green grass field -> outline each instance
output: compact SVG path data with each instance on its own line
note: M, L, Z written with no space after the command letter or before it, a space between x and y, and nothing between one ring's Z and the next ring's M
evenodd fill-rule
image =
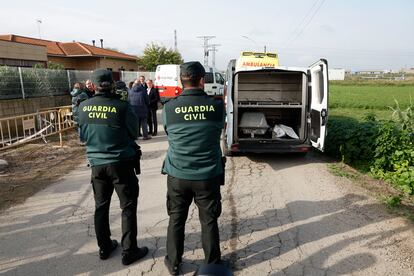
M330 85L329 105L330 111L330 115L335 116L340 116L351 117L362 121L367 115L371 114L375 115L377 119L391 119L392 111L389 107L394 107L396 99L402 109L406 108L410 102L410 96L414 103L414 85L377 85L373 84L349 85L342 85L334 83Z

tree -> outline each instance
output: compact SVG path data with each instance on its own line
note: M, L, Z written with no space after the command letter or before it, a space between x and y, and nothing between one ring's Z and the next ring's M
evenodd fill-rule
M165 46L154 43L150 43L145 47L143 55L137 61L139 68L143 70L150 71L154 71L158 65L165 64L180 64L184 62L180 53L171 49L167 49Z

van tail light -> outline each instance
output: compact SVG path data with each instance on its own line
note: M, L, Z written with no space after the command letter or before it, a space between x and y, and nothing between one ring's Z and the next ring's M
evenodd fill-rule
M301 152L309 152L310 150L310 148L308 147L300 147L299 150Z
M232 144L231 147L231 151L238 151L239 149L239 144L235 143L237 144Z

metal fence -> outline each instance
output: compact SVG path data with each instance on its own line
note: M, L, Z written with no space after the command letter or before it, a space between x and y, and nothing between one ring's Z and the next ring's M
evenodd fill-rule
M80 77L90 77L91 72L87 71L78 71L56 70L45 69L25 68L0 66L0 100L5 99L13 99L50 96L66 95L75 82L85 80Z
M74 123L72 119L72 113L71 106L63 106L45 110L41 110L36 113L28 114L0 119L0 150L23 144L27 142L42 138L46 144L47 143L46 138L48 136L59 134L60 138L60 145L63 146L62 133L65 131L74 128Z
M86 80L91 79L92 73L92 71L88 71L72 70L68 70L67 73L68 77L68 81L70 90L72 89L75 83L82 82L84 83Z
M91 78L92 71L68 70L60 70L14 67L0 66L0 100L9 99L23 99L32 97L53 96L65 95L69 93L76 82L85 82L86 80ZM131 72L121 71L120 78L127 83L136 79L141 75L153 79L155 75L155 72Z
M155 72L143 72L135 71L137 72L125 71L121 71L121 77L120 75L121 80L125 82L128 86L129 81L130 82L135 80L140 77L139 76L143 75L145 78L146 79L150 79L154 80L155 76Z

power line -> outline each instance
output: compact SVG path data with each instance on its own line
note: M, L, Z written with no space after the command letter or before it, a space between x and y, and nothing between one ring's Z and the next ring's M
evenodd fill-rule
M315 16L318 12L322 6L324 4L325 0L321 0L319 3L318 7L317 5L313 13L310 18L303 27L297 34L297 35L293 37L290 41L287 42L283 48L286 48L291 44L296 41L305 30L310 24ZM309 11L313 9L316 3L318 3L318 1L316 1ZM306 18L307 16L303 17Z
M313 4L308 10L305 15L302 19L299 24L297 24L290 36L288 38L283 45L287 45L289 41L290 42L294 35L298 33L302 24L304 23L306 19L310 14L312 10L313 10L316 5L320 0L316 0ZM280 47L283 48L285 47Z
M299 37L305 30L310 24L315 16L318 12L322 6L325 1L326 0L322 0L320 3L320 5L318 6L308 22L307 23L303 28L291 42L290 44L291 44L296 41L297 37L298 39Z
M371 57L375 57L379 58L384 57L414 57L414 52L407 49L355 49L320 47L311 45L307 46L292 48L285 48L283 49L274 45L267 45L271 48L277 48L282 49L277 53L282 54L309 54L325 56L329 55L332 56L346 56ZM224 47L228 48L230 46L235 47L241 45L233 42L226 42Z

